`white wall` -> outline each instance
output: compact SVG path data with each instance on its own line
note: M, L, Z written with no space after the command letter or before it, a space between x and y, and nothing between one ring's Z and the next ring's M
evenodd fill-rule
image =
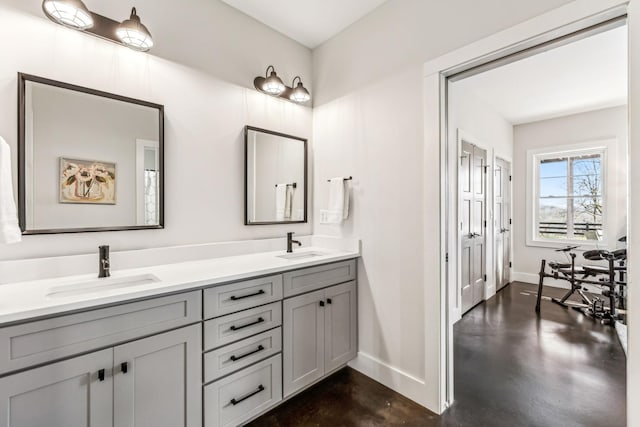
M187 11L195 17L202 6L219 1L193 1L185 4L145 2L149 16L173 18L182 27L179 31L149 22L158 46L152 55L135 52L115 44L53 24L39 13L35 16L6 6L7 1L0 8L0 37L3 57L0 63L0 132L12 147L15 166L17 137L17 72L20 71L165 105L165 164L166 180L165 229L127 232L87 233L71 235L26 236L20 244L0 247L0 260L17 259L68 254L95 253L99 244L111 244L113 251L195 243L250 239L280 236L289 230L308 235L312 228L310 224L279 226L245 227L243 219L243 126L247 124L309 138L312 130L312 114L310 109L263 95L254 90L228 83L208 73L219 71L218 67L232 73L241 68L243 85L251 86L254 77L263 71L256 61L266 63L272 58L287 57L286 73L306 73L310 66L310 53L283 36L230 9L222 8L219 15L211 16L212 8L205 9L196 27L177 19ZM198 68L206 70L213 60L217 66L205 72L154 56L156 52L162 53L173 46L176 59L189 52L193 59L202 58L203 64ZM201 24L212 33L204 39L198 39ZM196 42L191 50L185 38L188 34ZM232 42L240 37L246 41L232 48ZM25 2L36 6L40 9L40 2ZM231 28L225 20L237 24ZM166 11L175 10L176 16Z
M362 257L359 267L359 350L364 357L374 358L416 378L424 378L424 332L420 326L425 310L423 303L423 272L418 266L422 264L424 243L421 238L424 213L419 195L423 194L422 167L423 148L421 142L422 93L409 86L403 86L401 82L420 78L420 67L414 67L393 77L360 91L314 109L315 174L316 196L314 206L314 217L318 219L320 209L327 209L329 178L336 176L353 176L350 216L342 226L315 224L314 233L348 237L357 236L362 237Z
M617 145L608 151L609 163L616 166L608 169L608 180L606 190L608 194L607 221L611 235L611 247L615 248L616 238L626 235L627 209L627 106L621 106L515 126L514 130L513 211L514 224L512 228L514 236L514 279L537 284L541 258L556 259L558 255L550 248L526 246L526 208L527 150L559 146L612 138L617 139Z
M319 105L365 87L399 71L437 57L446 53L567 3L572 0L541 0L533 1L485 0L481 1L465 0L389 0L359 21L348 27L338 35L313 50L314 105ZM422 82L405 80L406 85L419 89Z
M155 44L150 54L189 67L241 87L253 87L253 79L259 75L263 75L268 65L273 65L285 83L289 84L296 75L300 75L306 87L312 87L311 50L219 0L137 0L133 2L126 0L84 0L85 4L91 11L121 22L129 17L132 5L136 7L139 16L152 34ZM47 21L42 12L42 1L30 0L1 0L1 7L14 8ZM21 42L29 43L24 38L40 38L39 34L26 34L23 30L20 34ZM13 37L2 41L12 45L17 37L14 32ZM59 31L50 33L54 39L65 29L58 27ZM55 61L54 52L48 52L45 58ZM104 52L94 52L97 56L110 55ZM135 70L137 64L133 63L131 70ZM86 35L78 40L87 41Z
M465 86L458 85L454 82L449 84L448 125L448 132L451 149L448 154L448 167L456 172L460 164L459 159L460 154L457 149L458 132L462 131L470 143L474 143L487 151L487 162L491 172L494 168L497 156L511 162L513 157L513 126L499 113L489 106L486 102ZM496 293L494 244L495 238L493 181L494 173L487 173L486 216L488 225L486 233L486 270L487 278L485 292L485 300L491 297ZM453 322L461 318L461 292L459 274L459 269L451 268L449 272L449 281L450 291L458 296L454 309ZM453 180L448 183L449 205L450 212L458 212L458 180ZM453 238L449 243L449 262L452 267L458 264L458 240Z
M314 213L325 207L327 199L326 178L338 175L354 176L352 217L341 228L314 223L314 233L359 236L364 242L359 272L360 344L361 353L354 366L367 374L435 411L440 412L440 293L439 208L438 201L440 173L438 144L424 145L425 119L423 100L423 76L421 72L424 61L570 1L566 0L548 0L533 2L515 2L506 0L458 1L390 0L314 51L314 139L315 161L314 186L316 190Z

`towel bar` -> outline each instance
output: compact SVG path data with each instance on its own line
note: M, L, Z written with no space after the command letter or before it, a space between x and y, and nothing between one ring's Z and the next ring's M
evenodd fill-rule
M345 181L351 180L353 179L352 176L350 176L342 179ZM332 180L328 179L327 182L329 182Z

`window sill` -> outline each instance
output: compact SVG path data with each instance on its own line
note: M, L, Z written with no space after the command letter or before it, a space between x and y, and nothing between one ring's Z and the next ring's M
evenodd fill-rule
M608 241L604 240L595 241L591 240L571 240L553 241L538 239L527 239L526 246L531 247L551 248L558 249L564 248L568 246L579 246L579 248L605 248L609 246Z

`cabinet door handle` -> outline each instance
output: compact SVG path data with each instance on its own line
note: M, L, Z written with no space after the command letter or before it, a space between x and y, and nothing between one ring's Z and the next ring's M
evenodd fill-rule
M105 369L100 369L98 372L98 378L101 382L105 380Z
M124 375L125 374L128 372L128 362L124 362L122 363L121 364L121 371Z
M235 331L243 329L254 325L259 324L265 321L264 318L260 317L259 317L257 321L240 326L237 326L233 325L229 328L233 331Z
M330 298L327 299L327 304L332 304L332 299Z
M230 404L234 405L234 406L255 395L265 390L265 388L263 385L259 385L258 389L250 393L239 399L234 399L236 398L231 399Z
M265 294L265 291L261 289L257 292L251 294L240 296L232 296L229 298L233 301L235 301L239 300L256 296L260 295Z
M325 302L323 301L319 301L319 305L320 307L324 307L325 306Z
M234 362L242 359L259 352L264 350L265 349L264 346L260 345L259 345L257 349L239 356L232 355L230 358L230 360Z

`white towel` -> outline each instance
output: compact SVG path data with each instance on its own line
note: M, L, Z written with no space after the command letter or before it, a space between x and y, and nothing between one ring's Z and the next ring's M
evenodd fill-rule
M10 147L2 137L0 137L0 243L15 243L21 241L21 232L17 218L17 212L13 192L12 176Z
M275 196L276 198L276 221L285 221L285 215L287 200L287 186L285 182L280 184L276 184Z
M286 194L285 203L284 218L288 220L292 220L293 204L293 200L295 188L291 185L286 185Z
M344 220L348 218L349 210L349 183L342 177L338 177L330 179L329 198L327 221L327 223L340 224Z

